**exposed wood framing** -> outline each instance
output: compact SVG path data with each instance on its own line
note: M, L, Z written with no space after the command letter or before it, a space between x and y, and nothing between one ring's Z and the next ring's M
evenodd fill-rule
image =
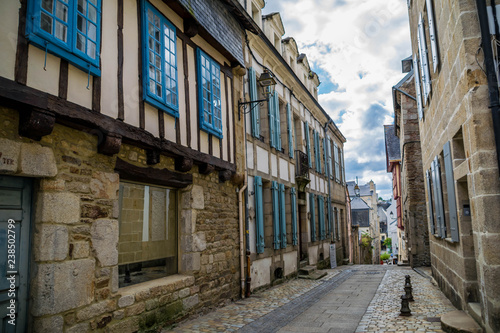
M124 106L123 83L123 63L124 59L123 50L123 29L124 15L123 0L118 0L117 13L117 20L118 30L117 28L118 60L117 79L118 87L118 120L124 120Z
M62 59L60 61L59 82L59 87L58 96L63 99L67 100L68 84L68 63L66 60Z
M193 174L184 174L166 169L160 169L149 167L145 168L136 166L117 158L116 162L115 169L120 175L120 178L136 181L147 183L152 183L164 186L179 188L183 188L193 183Z
M212 165L219 170L224 169L236 171L235 165L221 159L189 148L164 139L154 137L151 133L131 125L114 119L106 115L98 113L84 107L30 87L25 86L8 79L0 77L0 103L12 107L23 109L29 106L52 112L56 117L56 122L63 122L68 126L80 129L85 128L96 129L104 133L112 133L121 136L123 143L129 143L144 149L159 149L163 154L174 157L182 156L193 159L196 164L208 164Z
M38 141L44 136L51 134L55 124L55 117L53 113L45 111L41 109L37 108L33 108L28 106L24 110L20 110L19 127L18 131L19 135Z
M26 25L27 17L27 0L21 0L21 6L19 10L19 22L18 29L16 57L15 68L15 81L22 85L26 85L27 80L28 60L28 42L25 36Z

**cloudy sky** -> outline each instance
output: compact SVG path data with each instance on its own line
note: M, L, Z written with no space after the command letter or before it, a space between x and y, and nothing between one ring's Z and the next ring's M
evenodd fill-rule
M294 37L301 53L305 53L312 68L318 75L322 83L319 88L319 101L332 118L347 139L345 150L346 176L349 181L359 177L360 185L373 180L376 184L379 195L386 199L392 198L391 177L386 171L383 125L393 123L392 87L406 75L401 72L401 60L408 57L411 53L407 6L405 0L267 0L263 13L280 12L285 29L285 37Z

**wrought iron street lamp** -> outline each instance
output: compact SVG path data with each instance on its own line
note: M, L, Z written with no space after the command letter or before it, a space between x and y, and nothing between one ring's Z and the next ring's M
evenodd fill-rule
M247 113L249 112L258 105L266 101L269 101L269 97L274 93L276 82L272 74L269 70L265 69L261 76L257 81L262 90L262 94L263 94L265 98L251 101L239 101L238 106L239 108L243 107L243 113ZM251 105L251 108L247 111L248 105Z

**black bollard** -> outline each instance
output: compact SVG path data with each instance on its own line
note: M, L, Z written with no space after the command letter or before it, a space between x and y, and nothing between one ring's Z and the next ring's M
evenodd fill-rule
M400 316L411 316L411 311L409 307L409 303L408 299L406 295L402 295L401 298L402 299L401 303Z
M405 292L405 296L407 297L408 301L413 302L414 300L412 293L412 288L410 283L407 283L404 288Z

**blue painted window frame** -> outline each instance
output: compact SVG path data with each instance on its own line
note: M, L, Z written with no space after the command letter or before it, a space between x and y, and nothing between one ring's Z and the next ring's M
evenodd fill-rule
M222 121L222 109L221 90L220 69L220 65L198 47L197 52L197 63L198 95L200 129L201 129L220 138L223 138ZM203 85L203 79L210 83L206 86Z
M251 103L250 106L251 110L252 130L252 136L256 138L260 138L260 114L259 103ZM256 73L254 69L250 67L248 72L249 80L249 95L251 101L260 99L258 97Z
M316 215L315 202L316 198L315 194L311 193L309 194L310 204L310 223L311 231L310 229L311 235L311 240L312 242L316 241Z
M85 1L87 6L84 13L78 9L77 0L53 0L52 9L52 13L42 6L42 0L34 0L28 2L27 12L26 37L30 43L48 52L64 59L76 67L95 76L100 76L100 46L101 24L101 0L89 0ZM95 59L77 48L78 34L85 40L85 46L90 38L89 46L95 44ZM40 27L42 14L47 17L52 19L51 34ZM59 26L66 27L66 42L56 37L56 22ZM67 7L67 22L58 17L56 9ZM80 22L85 22L85 33L76 28L80 16ZM95 11L95 21L90 18L88 13ZM94 39L89 34L95 34ZM88 10L90 5L91 11ZM60 7L56 6L60 3Z
M286 218L286 212L285 191L285 185L283 184L278 184L279 188L279 192L280 224L281 249L282 248L286 248L287 244Z
M274 249L280 249L281 244L280 225L280 220L279 197L279 186L276 181L272 181L272 185L271 188L272 192L272 196L273 226L273 241Z
M147 1L142 1L141 19L142 23L142 73L143 97L146 102L159 109L175 117L179 117L179 109L178 94L176 28L171 22L167 20L163 14ZM169 55L167 60L166 52ZM150 90L153 84L153 91Z
M296 190L293 186L291 189L291 205L292 225L292 244L294 245L298 245L298 237L297 228L298 230L297 223L297 207Z

